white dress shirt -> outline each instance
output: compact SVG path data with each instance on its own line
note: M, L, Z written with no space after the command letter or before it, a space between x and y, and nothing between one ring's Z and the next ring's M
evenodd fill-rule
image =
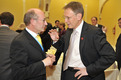
M71 36L70 40L71 38L75 40L73 44L73 47L70 59L69 64L68 66L71 67L75 67L84 68L85 67L84 64L83 65L80 55L81 57L80 52L79 46L80 44L80 40L82 28L84 21L82 20L81 24L75 29L74 30L72 34L71 35ZM76 30L77 33L76 34L74 33ZM74 34L74 38L73 36ZM67 49L67 51L68 51L68 50Z
M35 36L39 35L34 32L30 30L26 27L27 28L25 28L30 35L32 35L37 41L37 37Z

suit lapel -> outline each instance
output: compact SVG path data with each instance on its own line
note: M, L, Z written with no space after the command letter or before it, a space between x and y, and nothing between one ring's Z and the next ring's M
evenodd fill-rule
M87 29L87 25L86 27L87 23L85 21L82 28L82 30L80 40L80 53L82 54L83 47L85 43L86 35Z
M38 50L40 51L40 54L41 52L43 56L46 56L44 50L43 52L40 46L36 40L25 30L23 32L29 41L30 44Z

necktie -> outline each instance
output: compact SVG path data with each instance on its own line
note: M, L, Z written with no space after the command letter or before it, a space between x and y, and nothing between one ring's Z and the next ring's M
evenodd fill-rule
M74 41L76 41L75 38L77 31L75 29L71 36L69 46L68 50L67 50L65 59L63 67L63 71L65 71L68 67L69 62L71 55L73 52Z
M38 41L39 42L42 49L44 51L41 38L38 34L36 37Z

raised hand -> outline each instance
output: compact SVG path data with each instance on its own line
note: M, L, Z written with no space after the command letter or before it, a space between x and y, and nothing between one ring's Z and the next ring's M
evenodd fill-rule
M59 37L59 35L56 29L51 29L51 31L50 29L48 33L53 41L58 41Z

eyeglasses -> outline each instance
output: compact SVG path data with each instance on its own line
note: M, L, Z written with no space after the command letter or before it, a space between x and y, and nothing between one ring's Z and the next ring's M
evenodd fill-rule
M76 15L74 15L70 17L68 16L63 16L63 18L69 20L74 16Z

